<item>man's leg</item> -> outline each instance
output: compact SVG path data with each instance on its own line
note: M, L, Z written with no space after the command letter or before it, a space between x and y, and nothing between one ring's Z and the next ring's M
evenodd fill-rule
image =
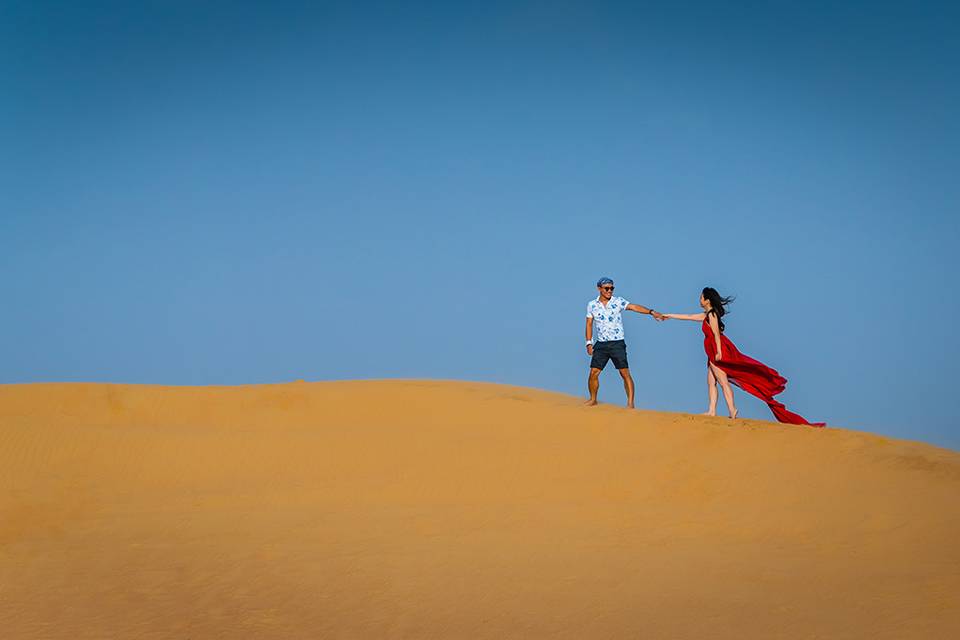
M601 372L601 369L591 367L588 380L588 387L590 395L590 399L585 403L589 406L593 406L597 404L597 396L599 388L599 376Z
M629 368L626 367L618 370L623 380L624 387L627 397L627 408L634 409L634 382L630 373Z

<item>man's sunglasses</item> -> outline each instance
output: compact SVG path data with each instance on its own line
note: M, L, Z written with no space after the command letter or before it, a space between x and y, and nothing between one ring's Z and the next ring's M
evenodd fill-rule
M605 291L612 291L616 288L613 286L604 286L600 288Z

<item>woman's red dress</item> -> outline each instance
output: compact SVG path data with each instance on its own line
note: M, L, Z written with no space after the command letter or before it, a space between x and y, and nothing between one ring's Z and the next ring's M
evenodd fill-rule
M736 346L721 332L720 336L721 346L721 360L716 360L716 346L713 330L706 318L702 325L704 336L704 346L708 361L726 373L730 382L765 402L769 407L778 421L785 423L823 427L826 423L810 423L801 416L786 409L787 408L773 397L784 391L787 381L775 370L739 352Z

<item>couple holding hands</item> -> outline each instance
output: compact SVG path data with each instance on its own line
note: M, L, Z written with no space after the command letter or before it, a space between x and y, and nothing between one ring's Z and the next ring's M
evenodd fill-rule
M725 326L722 319L732 298L723 297L712 287L702 289L699 302L703 312L694 314L663 314L641 305L630 303L622 297L614 296L614 282L609 278L601 278L597 283L599 296L588 303L586 319L586 353L592 357L588 385L590 396L587 405L596 405L600 373L609 360L613 361L623 380L628 408L634 408L634 383L629 371L622 317L623 310L651 315L658 321L673 319L701 322L707 361L707 377L709 404L707 415L715 416L718 399L717 385L721 386L731 419L738 416L731 384L765 401L778 421L785 423L824 427L824 423L810 423L801 416L790 411L773 397L785 390L787 380L775 370L741 353L724 334Z

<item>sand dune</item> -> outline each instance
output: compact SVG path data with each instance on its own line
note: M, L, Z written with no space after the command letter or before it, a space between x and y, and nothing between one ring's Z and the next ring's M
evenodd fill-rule
M960 638L960 453L836 428L824 430L600 407L584 408L576 397L498 385L416 381L389 381L194 388L87 384L8 385L0 387L0 632L2 638L611 638L690 639L763 638Z

